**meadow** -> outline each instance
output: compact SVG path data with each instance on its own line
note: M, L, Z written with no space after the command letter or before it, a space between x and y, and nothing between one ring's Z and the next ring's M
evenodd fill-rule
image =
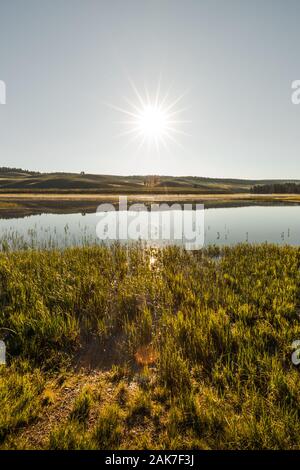
M7 348L7 366L0 366L0 449L300 449L300 400L299 369L291 362L292 342L300 337L299 301L300 249L286 246L241 244L231 248L210 247L194 252L172 247L156 250L138 245L131 247L116 245L111 247L91 246L63 249L21 249L13 252L4 242L0 256L0 338L5 340Z
M292 194L291 188L296 188L299 184L299 180L257 180L184 176L133 175L129 176L88 174L83 171L79 173L42 173L16 168L0 167L0 214L2 218L23 217L35 214L52 213L75 213L79 212L90 213L95 212L99 204L106 202L118 203L120 194L127 195L129 203L149 203L156 202L179 203L204 203L206 208L213 207L234 207L243 205L300 204L300 194ZM270 188L276 187L276 194L270 194ZM282 194L279 193L278 187L282 187ZM263 194L265 187L268 194ZM285 194L287 186L290 190Z
M219 194L250 193L253 186L272 185L282 184L284 194L286 184L297 185L300 180L277 180L267 179L263 180L224 178L217 178L194 176L140 175L133 175L127 176L103 174L90 174L83 171L76 173L57 172L51 173L42 173L34 171L30 171L19 168L0 167L0 193L19 194L33 193L40 194L66 194L70 193L114 195L125 194L160 194L164 195L169 194Z

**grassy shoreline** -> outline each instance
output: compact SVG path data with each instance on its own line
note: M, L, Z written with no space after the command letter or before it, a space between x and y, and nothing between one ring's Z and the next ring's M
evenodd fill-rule
M299 307L300 249L270 245L239 245L233 248L208 248L195 253L173 248L158 250L116 247L88 247L59 250L26 250L0 254L0 328L7 345L9 365L1 367L0 384L0 448L81 449L193 448L208 449L300 449L300 411L299 372L291 361L291 343L300 337Z
M18 193L0 193L0 217L5 218L21 217L38 214L47 213L55 213L62 214L82 212L85 213L94 213L100 203L109 202L117 205L119 200L119 194L113 194L69 193L22 193ZM152 203L165 203L172 204L177 203L181 204L188 203L203 203L205 208L234 207L254 205L300 205L300 194L257 194L239 193L233 194L186 194L182 193L170 194L147 194L143 193L137 194L123 194L128 196L128 204L137 203L144 203L149 206Z
M77 192L65 192L61 191L55 192L24 192L19 191L15 192L0 192L0 200L34 200L38 199L43 200L81 200L118 201L120 196L127 196L128 200L137 201L151 201L156 202L170 200L170 201L209 200L241 200L245 199L256 200L293 200L300 201L300 194L256 194L244 192L245 193L209 193L177 192L170 193L162 192L156 192L150 191L146 193L142 192L119 192L115 193L109 192L105 194L101 193Z

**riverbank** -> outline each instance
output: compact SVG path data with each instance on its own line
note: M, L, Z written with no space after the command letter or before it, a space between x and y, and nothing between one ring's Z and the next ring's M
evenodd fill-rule
M37 214L46 213L74 213L79 212L88 213L92 213L96 211L99 204L109 202L117 205L119 201L119 195L113 194L96 194L84 193L80 194L76 193L71 194L55 193L0 193L0 217L8 218L13 217L20 217ZM233 194L203 194L199 195L177 193L179 194L127 194L128 204L137 203L143 203L147 204L156 203L167 203L172 204L177 203L181 204L188 203L203 203L206 208L219 207L234 207L251 205L292 204L300 204L300 194L254 194L239 193Z

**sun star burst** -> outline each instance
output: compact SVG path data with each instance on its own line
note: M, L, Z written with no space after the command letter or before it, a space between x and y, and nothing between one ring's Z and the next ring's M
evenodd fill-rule
M118 135L129 137L128 144L138 141L138 150L146 144L150 149L154 144L158 153L162 144L169 151L168 144L173 143L179 146L182 146L176 137L180 135L188 135L180 127L190 121L182 120L178 117L187 109L179 108L178 105L186 93L183 94L172 100L169 99L170 91L161 96L160 81L154 97L151 97L148 89L145 90L145 97L140 93L132 81L130 81L135 97L135 102L126 98L127 108L111 106L128 117L120 122L125 126L125 130Z

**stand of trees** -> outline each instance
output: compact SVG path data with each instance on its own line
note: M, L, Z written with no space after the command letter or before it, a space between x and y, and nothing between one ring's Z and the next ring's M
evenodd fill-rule
M256 194L267 194L271 193L288 194L300 194L300 184L296 183L273 183L275 184L256 185L252 187L251 186L250 192Z
M21 168L9 167L0 167L0 173L6 173L19 172L29 174L40 174L40 172L34 171L25 170Z

